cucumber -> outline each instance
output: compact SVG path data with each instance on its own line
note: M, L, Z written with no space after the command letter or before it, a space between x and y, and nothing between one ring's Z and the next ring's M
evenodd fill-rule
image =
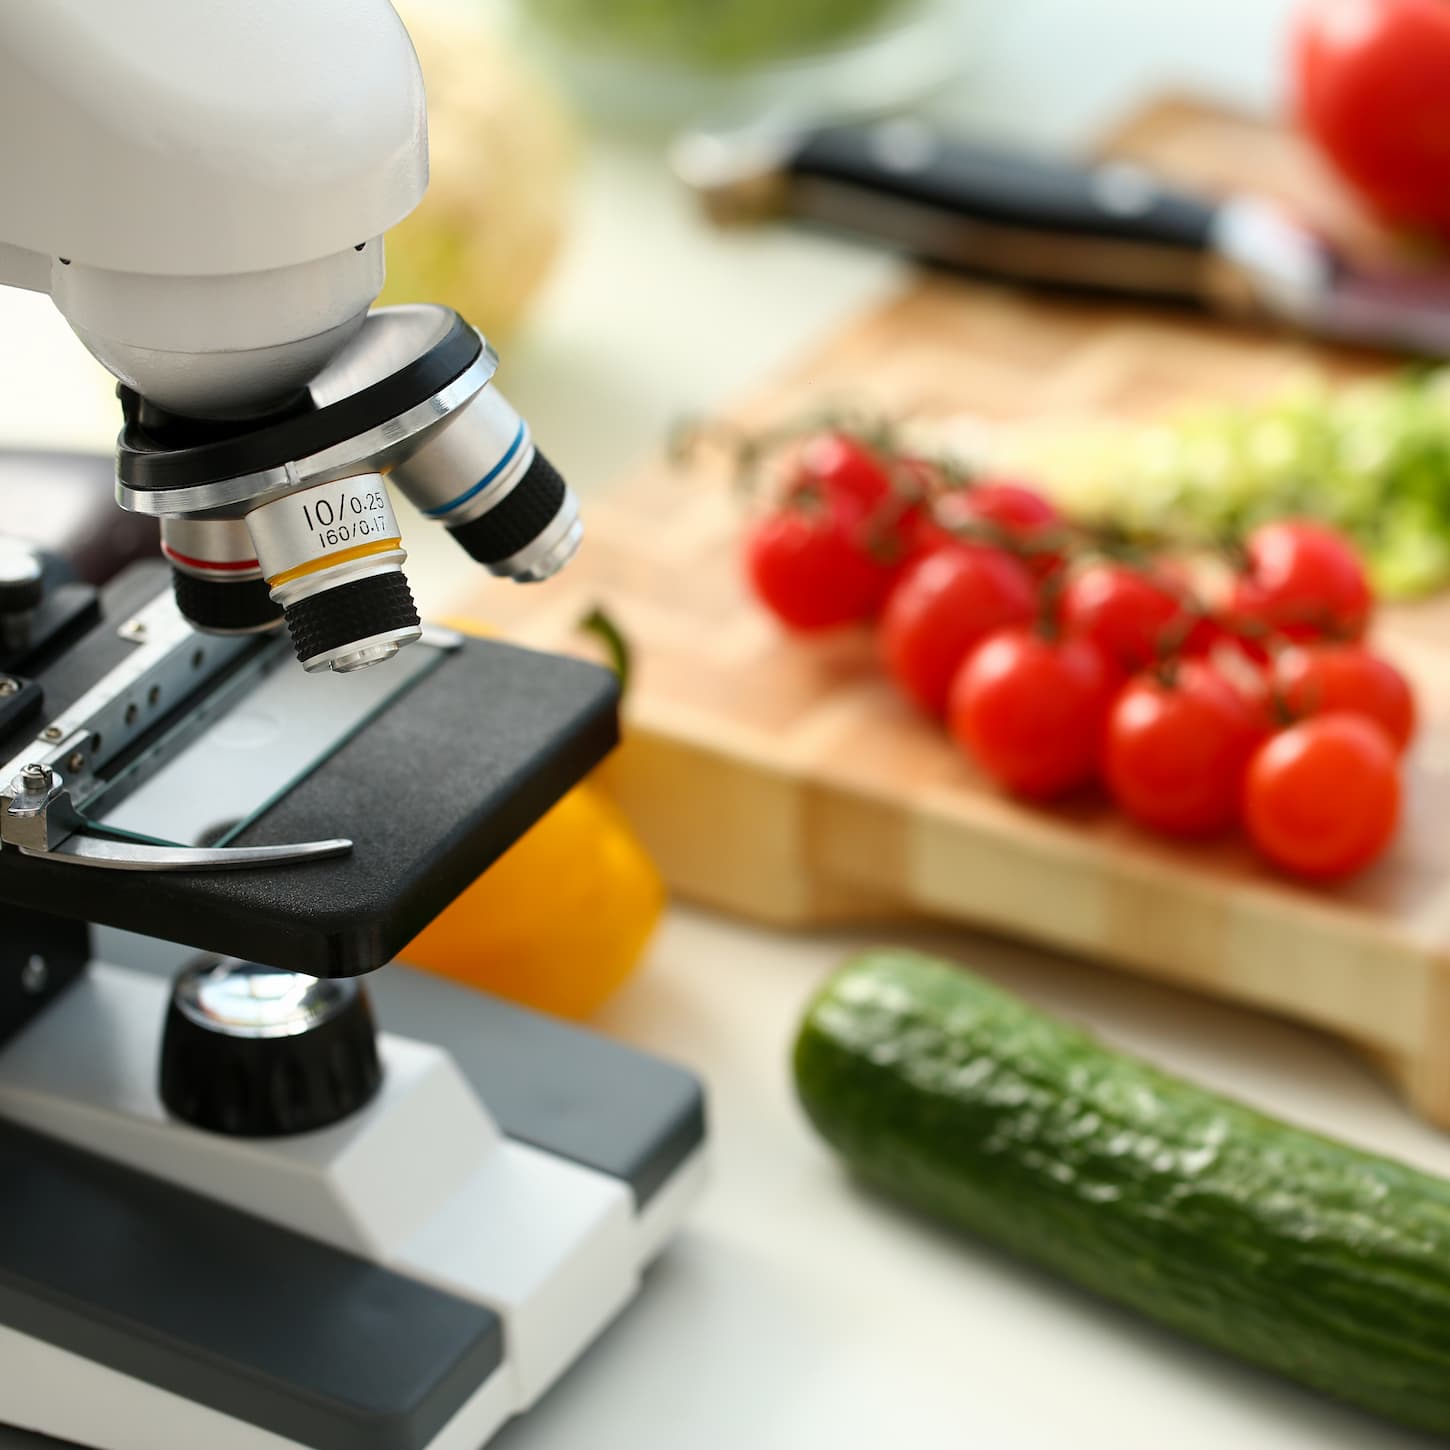
M862 1179L1212 1346L1407 1425L1450 1435L1450 1183L1280 1122L1117 1053L951 964L908 952L879 950L852 959L832 977L807 1011L793 1055L797 1094L815 1127Z

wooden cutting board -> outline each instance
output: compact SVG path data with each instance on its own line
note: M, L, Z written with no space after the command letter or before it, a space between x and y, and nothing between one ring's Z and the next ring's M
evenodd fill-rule
M742 510L719 459L684 466L659 463L588 509L588 541L577 562L550 585L524 590L491 590L474 607L526 643L580 649L576 623L593 603L605 604L635 647L627 742L604 775L681 896L765 922L792 925L930 914L1018 935L1334 1030L1380 1059L1424 1115L1450 1126L1450 601L1385 612L1380 642L1415 678L1427 720L1409 769L1407 821L1390 856L1356 881L1328 891L1280 879L1238 842L1182 847L1141 835L1100 801L1046 811L1005 800L883 681L864 633L808 645L783 637L743 590L738 563ZM730 417L751 428L841 399L928 421L968 416L1007 427L1070 415L1146 419L1195 399L1254 399L1310 367L1342 380L1388 370L1386 360L1169 313L1048 300L991 286L930 278L842 333ZM1206 186L1253 183L1290 196L1343 231L1353 214L1290 136L1177 101L1157 106L1126 129L1110 149Z

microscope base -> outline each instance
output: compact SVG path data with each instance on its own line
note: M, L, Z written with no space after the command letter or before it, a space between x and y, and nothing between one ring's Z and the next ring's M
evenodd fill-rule
M642 1270L662 1248L704 1180L703 1104L689 1075L615 1044L403 968L376 978L380 1020L410 1033L380 1038L385 1085L370 1106L333 1128L293 1138L249 1141L201 1133L168 1119L155 1096L155 1054L167 992L166 978L94 962L87 974L0 1055L0 1222L0 1421L103 1450L472 1450L538 1399L638 1289Z

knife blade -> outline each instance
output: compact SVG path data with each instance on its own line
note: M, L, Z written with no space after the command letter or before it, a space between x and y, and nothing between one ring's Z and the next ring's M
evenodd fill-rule
M1450 273L1420 268L1391 269L1357 263L1275 201L1250 193L1213 198L1173 187L1143 167L1125 162L1081 164L953 139L912 118L811 129L687 133L671 149L675 170L702 198L710 215L722 224L781 215L886 244L923 261L1018 283L1135 300L1192 305L1231 317L1273 319L1333 340L1437 357L1450 356Z

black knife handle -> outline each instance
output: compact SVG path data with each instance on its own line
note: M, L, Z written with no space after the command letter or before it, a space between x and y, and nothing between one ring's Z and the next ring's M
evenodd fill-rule
M951 140L913 120L825 128L803 137L787 163L790 209L797 215L900 247L925 260L1028 282L1134 296L1202 298L1204 259L1211 253L1218 206L1212 201L1173 191L1136 166L1121 163L1087 166Z

